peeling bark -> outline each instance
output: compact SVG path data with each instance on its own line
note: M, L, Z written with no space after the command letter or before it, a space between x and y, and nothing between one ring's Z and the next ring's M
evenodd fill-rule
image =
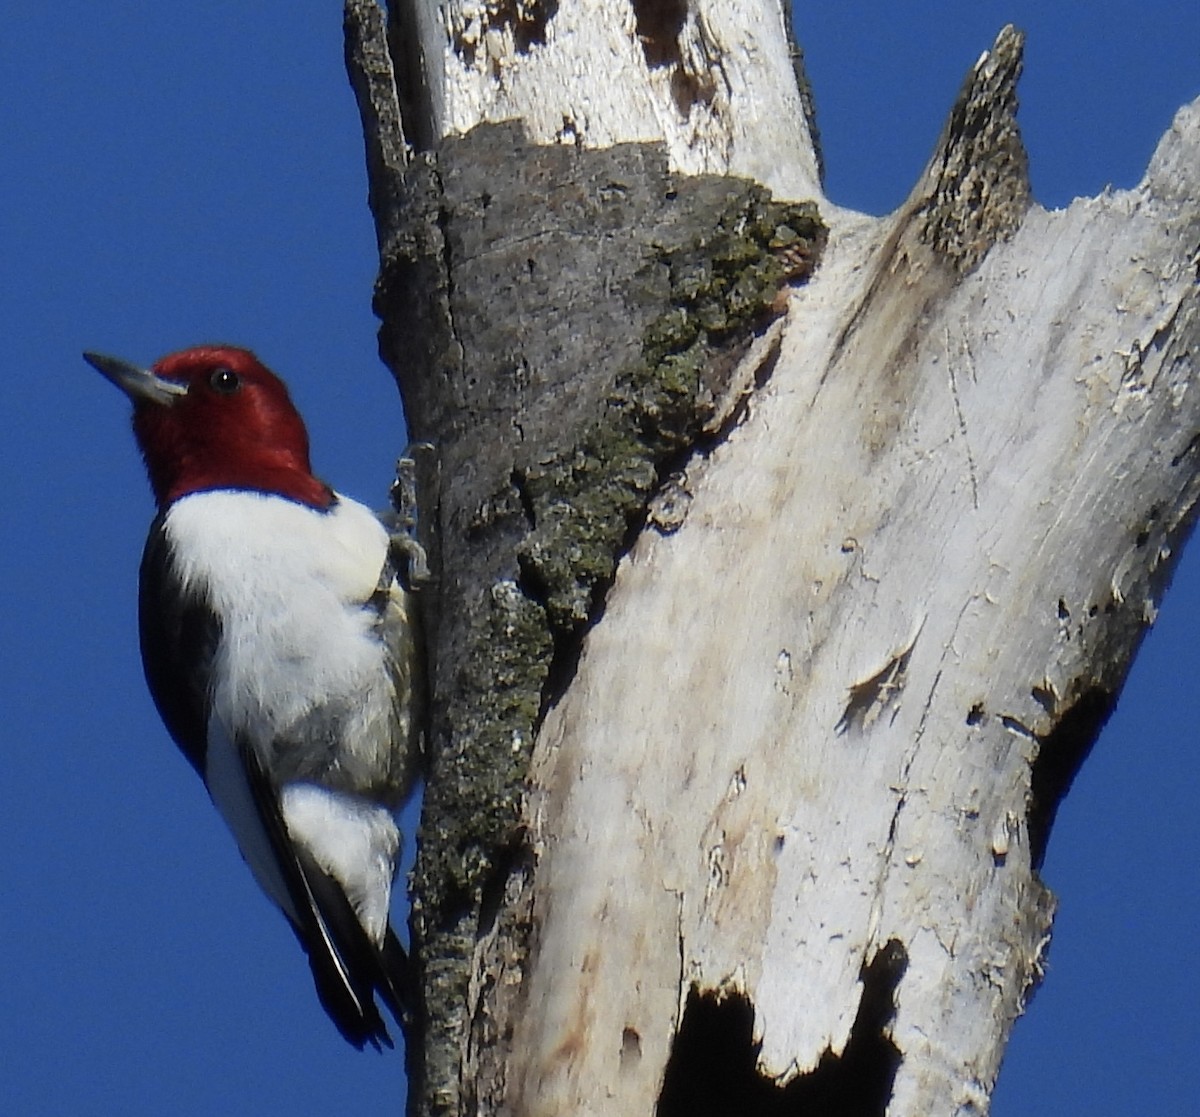
M837 210L821 198L810 103L776 4L488 2L392 5L389 33L370 0L349 0L347 55L364 122L380 253L381 352L399 380L413 435L437 444L441 481L425 501L427 542L434 557L431 758L410 920L425 1002L408 1039L413 1113L985 1113L1009 1029L1039 980L1054 904L1037 874L1056 808L1111 708L1195 517L1200 414L1193 356L1200 341L1200 104L1182 111L1139 186L1049 214L1032 202L1015 114L1022 36L1007 28L969 73L927 169L903 206L882 220Z

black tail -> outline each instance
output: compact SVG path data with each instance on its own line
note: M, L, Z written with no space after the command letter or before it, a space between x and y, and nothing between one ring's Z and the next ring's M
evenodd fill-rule
M367 1042L377 1049L394 1045L374 999L377 993L397 1022L403 1024L410 1012L412 980L408 957L391 928L387 929L383 945L379 948L367 935L340 885L320 868L305 850L294 850L311 902L309 927L294 928L308 956L319 999L331 1019L348 1042L361 1050Z

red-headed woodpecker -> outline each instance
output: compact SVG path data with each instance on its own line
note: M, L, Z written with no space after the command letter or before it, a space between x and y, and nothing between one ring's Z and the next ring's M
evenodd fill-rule
M143 552L138 601L144 675L169 733L203 780L259 884L287 917L308 956L320 1000L344 1037L356 1046L391 1044L375 994L399 1020L405 998L407 959L388 921L390 893L401 841L393 814L412 789L420 765L421 660L412 598L404 588L385 527L366 507L331 490L310 469L307 433L283 383L246 349L212 345L173 353L147 369L88 352L84 358L132 399L133 426L159 510Z

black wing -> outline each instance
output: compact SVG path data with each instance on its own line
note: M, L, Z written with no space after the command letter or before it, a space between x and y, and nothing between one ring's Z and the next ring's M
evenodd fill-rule
M320 868L309 852L291 841L280 811L278 797L251 748L238 747L257 812L275 854L295 914L287 913L297 936L308 957L319 999L342 1035L360 1050L368 1041L377 1048L393 1044L373 997L377 991L397 1021L404 1020L405 1006L410 1003L408 958L389 926L382 949L376 946L366 933L339 883Z
M179 578L172 565L164 529L164 514L160 514L152 525L142 556L139 584L139 627L144 673L152 697L169 734L203 779L207 746L208 692L213 660L221 633L219 620L202 598L180 592Z

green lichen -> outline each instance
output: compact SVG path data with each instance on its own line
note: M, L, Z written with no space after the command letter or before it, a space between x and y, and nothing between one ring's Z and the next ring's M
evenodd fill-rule
M713 408L712 388L707 382L716 356L748 339L770 315L782 284L811 274L827 233L814 203L786 204L775 202L760 188L748 184L728 205L712 229L684 244L659 247L647 265L648 272L666 270L670 295L667 303L644 331L640 358L620 372L602 416L585 429L572 449L519 471L516 480L535 526L518 551L523 575L545 605L549 620L558 633L572 632L587 621L596 607L598 593L610 581L632 526L640 519L666 462L693 445Z
M764 191L752 187L746 197L731 205L707 234L680 248L664 251L661 258L670 271L671 307L652 327L646 345L646 361L654 367L666 353L679 352L701 339L707 346L720 346L757 323L768 313L783 281L805 277L810 271L796 268L790 254L808 248L814 264L826 236L815 203L784 204L771 200Z
M454 811L426 810L426 820L447 820L423 835L424 870L429 880L438 881L443 895L427 897L436 909L448 910L444 900L453 895L474 897L491 864L494 850L505 845L518 820L522 782L527 771L540 704L552 650L545 610L509 580L492 586L480 618L480 629L466 645L471 650L460 674L461 702L456 705L470 721L453 726L454 736L470 746L453 761L459 769L450 780L431 781L431 795L436 799L439 787L453 790Z
M461 752L442 754L454 771L434 773L428 787L422 826L419 873L425 885L414 893L410 919L421 950L426 1025L443 1033L426 1041L427 1072L437 1081L455 1082L463 1023L457 1009L468 1001L469 971L464 964L478 940L478 909L497 863L513 845L543 687L552 653L549 627L544 609L510 581L501 581L489 589L476 630L465 644L469 651L460 676L461 696L451 734L464 745ZM451 1097L432 1112L458 1112Z

